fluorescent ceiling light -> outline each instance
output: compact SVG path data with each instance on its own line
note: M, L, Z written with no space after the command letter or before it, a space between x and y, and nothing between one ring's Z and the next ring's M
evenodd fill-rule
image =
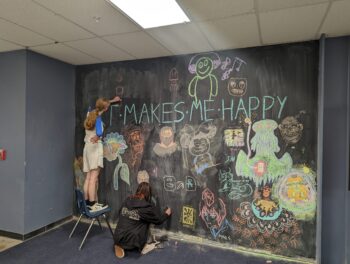
M128 16L142 27L145 28L150 28L157 27L174 24L184 23L190 21L183 11L180 7L175 0L107 0L109 1L121 10Z

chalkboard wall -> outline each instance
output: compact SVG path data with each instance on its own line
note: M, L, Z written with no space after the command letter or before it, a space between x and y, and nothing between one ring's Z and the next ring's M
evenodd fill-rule
M179 232L254 249L262 249L275 254L315 258L316 214L317 86L318 56L318 42L303 43L214 52L150 59L81 66L77 67L76 104L76 183L80 187L84 179L79 167L79 158L82 154L84 133L83 122L89 107L93 107L98 96L110 98L119 95L123 100L121 104L114 105L102 116L105 124L104 149L104 167L99 180L99 200L108 203L112 208L112 220L116 221L119 208L124 198L134 192L139 180L149 180L153 188L153 201L161 207L170 206L173 210L172 220L162 227L175 232Z

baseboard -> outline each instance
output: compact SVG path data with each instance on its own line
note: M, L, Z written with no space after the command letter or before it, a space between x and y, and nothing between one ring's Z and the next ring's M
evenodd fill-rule
M71 221L73 218L73 216L69 216L67 217L62 219L43 227L33 231L26 234L19 234L17 233L0 230L0 236L3 236L15 239L24 241L38 235L48 231L57 227L67 222L67 221Z

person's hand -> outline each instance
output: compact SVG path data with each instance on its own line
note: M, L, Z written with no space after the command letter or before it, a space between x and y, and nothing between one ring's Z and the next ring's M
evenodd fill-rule
M111 101L110 99L110 103L122 102L120 101L122 101L120 97L119 96L115 96Z
M165 211L165 213L166 215L170 216L172 212L171 213L171 208L167 208Z
M89 140L93 143L97 143L100 138L96 135L94 136Z

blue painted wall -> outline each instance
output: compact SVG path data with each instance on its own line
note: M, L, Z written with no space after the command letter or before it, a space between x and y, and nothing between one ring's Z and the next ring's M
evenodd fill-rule
M8 160L0 162L0 230L21 234L25 234L50 224L68 216L72 215L73 187L73 171L72 167L74 150L74 121L75 101L74 96L75 74L74 66L64 63L30 51L18 51L14 52L0 53L0 132L0 148L8 149Z
M25 144L25 114L26 102L25 98L26 80L26 55L25 51L14 51L16 52L0 53L0 148L7 149L7 160L0 162L0 229L9 232L24 233L24 198Z
M26 133L25 137L26 147L26 170L24 203L25 201L24 232L28 233L41 227L71 215L72 211L73 184L72 169L74 150L75 101L74 90L75 71L74 66L47 57L33 52L27 52L27 78L26 101Z

